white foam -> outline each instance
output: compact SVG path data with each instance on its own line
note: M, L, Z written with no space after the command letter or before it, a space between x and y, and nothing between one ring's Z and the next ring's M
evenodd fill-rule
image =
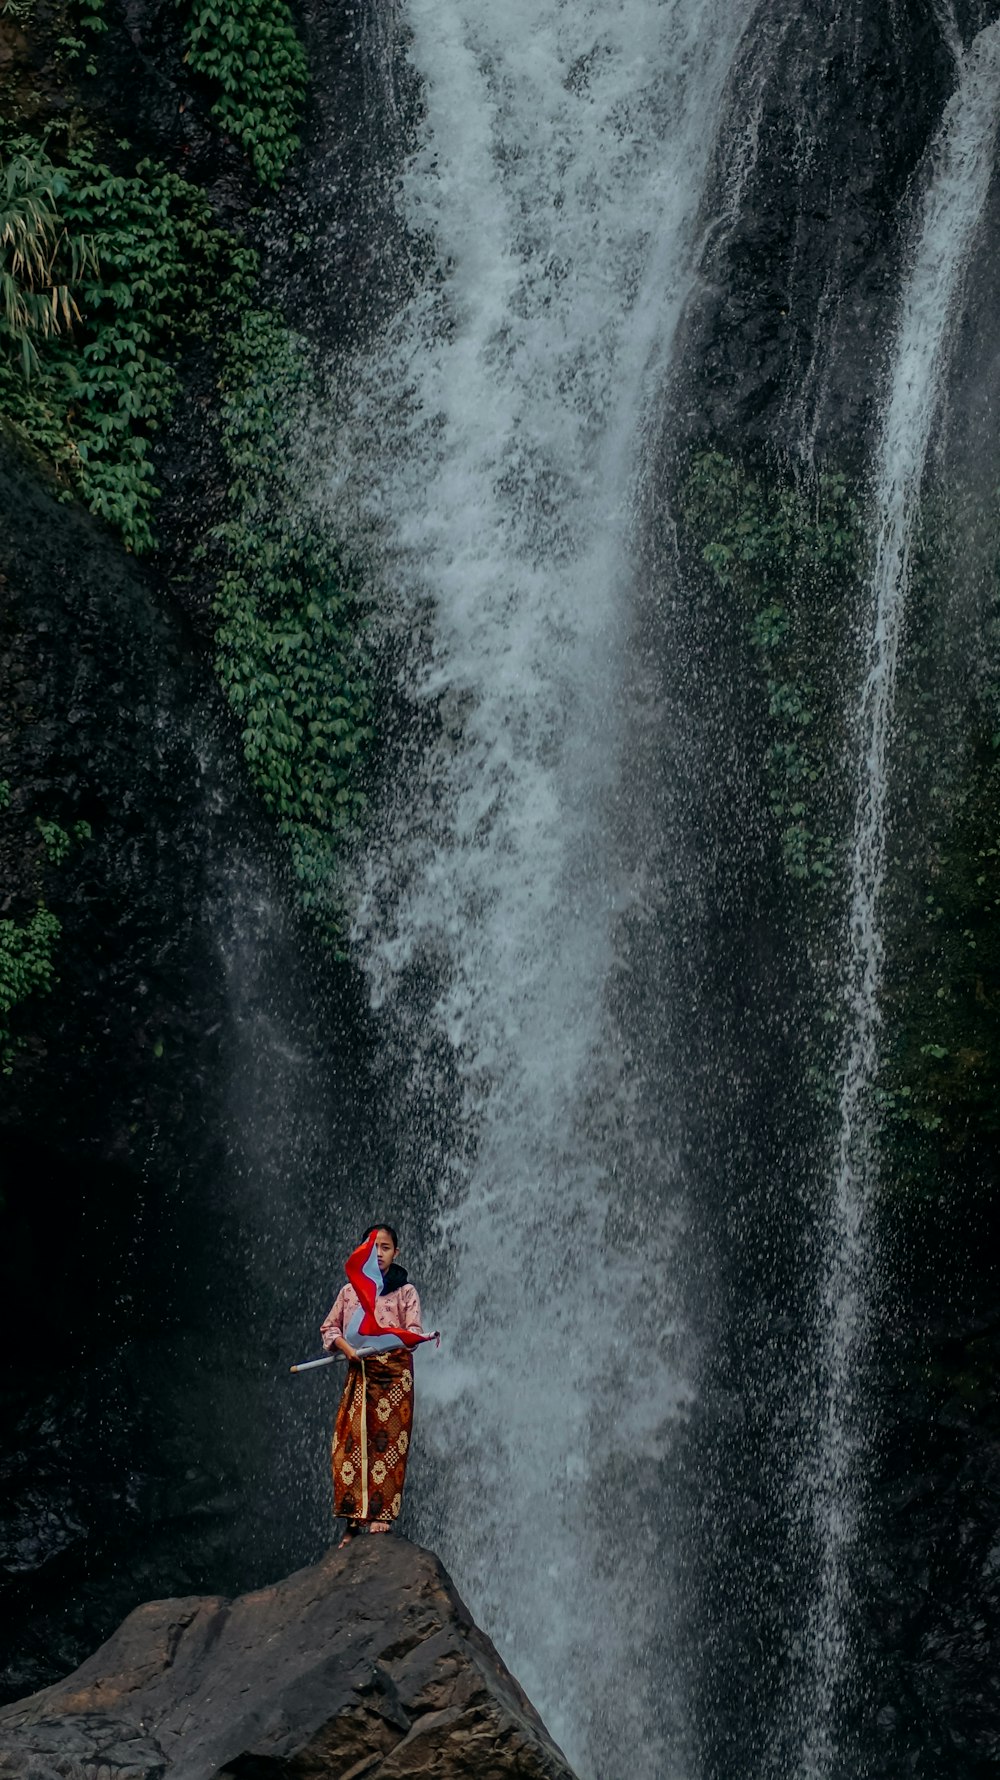
M639 1406L611 1395L629 1363L627 1312L634 1265L604 1238L627 1143L627 1105L603 1003L616 914L628 896L607 841L606 812L619 775L636 491L648 405L657 401L690 278L696 222L729 66L751 7L736 0L411 0L403 13L427 112L399 197L409 225L427 236L433 266L367 361L347 368L333 491L338 521L378 553L380 581L393 589L407 695L440 702L444 734L408 767L385 830L367 858L354 938L372 990L416 1076L430 1068L427 1030L406 1001L409 966L435 971L434 1031L446 1035L459 1072L468 1156L450 1158L442 1230L458 1248L457 1284L436 1311L448 1343L420 1375L437 1411L421 1422L441 1461L433 1530L461 1588L584 1775L619 1780L623 1748L634 1780L681 1772L682 1716L671 1676L658 1676L655 1709L641 1677L650 1593L669 1596L669 1562L627 1503L594 1498L599 1470L625 1451L654 1460L687 1384L675 1358L666 1284L648 1354L649 1388ZM660 1566L658 1591L636 1591L646 1562Z

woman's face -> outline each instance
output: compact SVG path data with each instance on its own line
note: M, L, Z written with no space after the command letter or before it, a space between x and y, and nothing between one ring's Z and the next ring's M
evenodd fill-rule
M375 1243L375 1253L381 1272L385 1274L392 1262L397 1251L392 1239L387 1230L381 1229L377 1233Z

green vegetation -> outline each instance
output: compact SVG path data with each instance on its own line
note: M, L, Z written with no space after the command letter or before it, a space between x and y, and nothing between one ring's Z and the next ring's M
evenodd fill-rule
M834 878L836 843L830 826L843 799L836 742L843 726L834 662L842 648L846 614L853 609L863 562L863 533L859 506L843 475L826 473L802 484L784 469L751 469L717 451L695 455L681 490L681 517L691 548L708 568L717 586L737 598L764 682L768 731L765 764L770 806L780 832L783 862L791 878L804 882Z
M3 164L0 206L0 337L19 352L24 378L39 374L40 364L36 342L50 341L81 319L74 294L86 274L97 276L99 271L93 242L83 234L69 235L57 207L68 189L65 177L42 155L14 151Z
M339 931L336 879L337 850L365 806L359 771L371 736L372 703L358 591L320 521L303 508L297 439L306 424L311 383L307 353L274 313L250 312L228 346L222 383L222 437L230 477L227 516L213 533L213 549L219 553L217 670L228 699L241 724L243 745L252 779L286 839L302 901L335 944Z
M78 821L73 826L72 831L68 831L54 821L45 821L39 817L36 821L35 826L42 840L49 863L55 865L63 863L74 844L89 840L93 837L90 824L85 821Z
M92 76L97 72L93 38L108 31L108 25L104 15L104 0L71 0L61 33L57 39L56 49L72 63L85 57L84 72ZM78 35L79 30L89 33L85 38Z
M21 839L18 850L27 851L33 862L29 869L34 878L35 907L21 918L0 918L0 1073L10 1074L21 1041L16 1032L16 1010L32 996L48 994L56 982L55 959L63 924L47 905L43 891L44 866L61 866L74 845L91 839L90 824L78 820L69 831L56 822L37 816L33 825L39 842ZM7 779L0 781L0 810L6 814L12 805L12 787Z
M72 64L86 56L85 72L91 75L96 72L96 63L93 55L94 37L107 31L108 25L104 15L104 0L65 0L61 8L44 9L39 22L37 0L0 0L0 18L9 17L24 28L40 23L50 48L61 63ZM81 30L89 34L85 38L78 34Z
M206 77L218 92L211 109L221 128L245 147L258 178L267 185L277 185L298 145L297 131L304 104L308 71L305 53L298 39L286 0L196 0L186 27L187 60L192 70Z
M90 510L118 528L128 549L139 552L152 548L155 487L150 440L168 419L179 387L175 359L186 345L209 336L241 289L251 258L214 225L207 200L179 176L146 159L128 177L100 162L91 143L64 147L57 161L24 137L10 146L2 168L10 221L0 243L4 303L0 318L0 401L8 421L52 463Z
M215 587L217 672L240 729L250 776L286 842L297 889L329 941L338 944L337 851L365 807L360 770L371 736L371 700L358 589L322 524L304 507L295 435L310 402L311 374L307 352L275 313L252 307L258 260L239 238L216 225L208 198L177 173L147 158L135 163L127 141L98 147L74 122L40 141L24 135L5 141L0 156L0 398L5 422L57 471L66 499L79 498L137 553L155 549L155 438L169 424L188 364L215 365L222 399L219 438L225 486L222 515L198 556ZM201 0L187 11L185 60L217 90L213 110L221 127L244 146L261 181L276 185L294 150L306 89L307 64L285 0ZM106 25L102 0L75 0L54 22L56 51L76 63ZM53 822L36 826L50 864L60 862L74 837Z
M967 573L957 541L968 535L968 514L952 514L941 490L926 500L924 525L913 554L906 659L896 713L893 768L895 810L907 815L892 826L892 855L884 902L883 1062L878 1089L887 1180L930 1203L967 1193L995 1173L1000 1139L1000 681L982 679L963 714L956 710L956 698L968 696L969 662L951 660L956 644L943 615L954 609L956 578ZM691 554L705 565L718 592L735 601L763 681L766 783L787 872L798 882L844 887L838 861L850 832L853 788L840 763L854 751L844 727L843 664L852 615L860 608L867 554L860 504L842 475L828 473L800 484L779 464L749 466L715 451L693 458L681 491L682 537ZM821 1104L831 1105L841 1011L828 970L830 928L816 956L821 1002L806 1072ZM1000 646L1000 593L987 628L986 659ZM844 920L840 897L824 902L833 920Z
M8 918L0 919L0 1073L10 1075L18 1046L11 1024L15 1008L33 994L49 992L55 979L54 955L61 932L61 923L40 900L33 913L21 922Z

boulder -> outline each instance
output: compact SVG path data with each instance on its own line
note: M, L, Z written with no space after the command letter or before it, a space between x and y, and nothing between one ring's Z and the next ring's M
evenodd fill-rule
M477 1628L437 1558L398 1537L362 1538L274 1585L237 1598L192 1597L151 1602L135 1609L106 1643L66 1679L0 1711L0 1775L11 1780L285 1780L403 1780L407 1776L450 1780L574 1780L571 1769L487 1637Z

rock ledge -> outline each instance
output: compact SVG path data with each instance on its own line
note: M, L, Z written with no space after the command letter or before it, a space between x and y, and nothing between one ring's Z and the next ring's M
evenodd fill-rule
M106 1643L66 1680L0 1710L0 1775L19 1780L403 1780L575 1780L571 1770L519 1686L473 1621L436 1558L399 1538L361 1539L279 1583L234 1600L204 1596L153 1602L137 1608Z

